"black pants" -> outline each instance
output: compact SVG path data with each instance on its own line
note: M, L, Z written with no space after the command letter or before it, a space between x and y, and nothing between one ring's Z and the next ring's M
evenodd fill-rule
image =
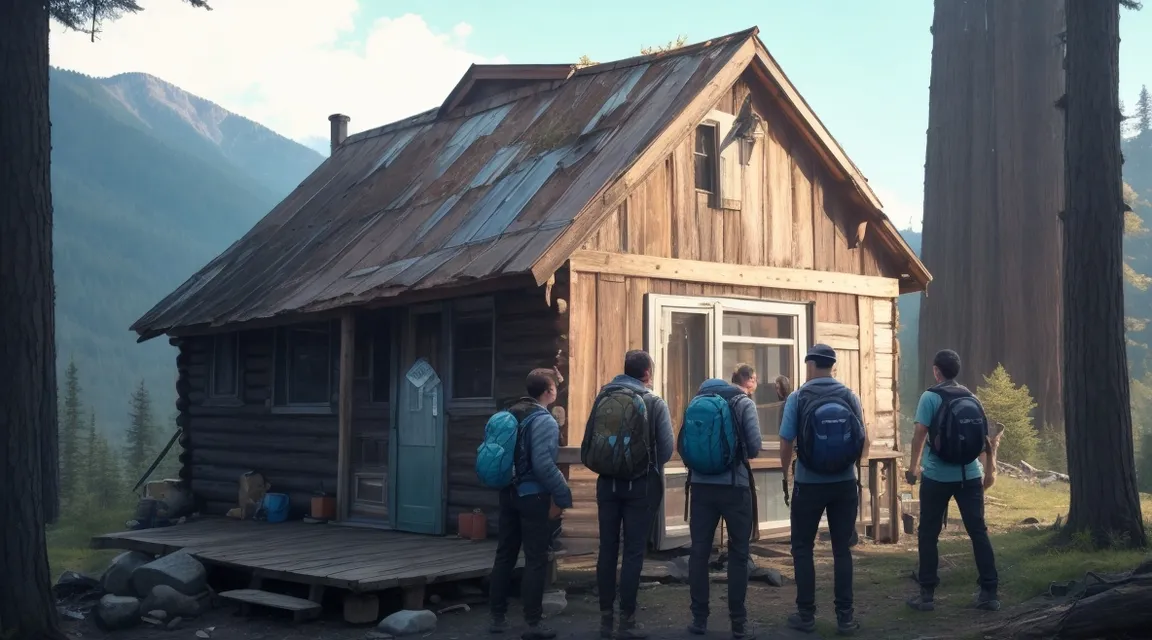
M851 612L853 608L853 562L850 545L857 521L859 497L857 483L852 480L832 483L796 483L793 488L791 507L791 545L797 589L796 603L799 613L814 616L816 609L815 601L816 579L813 550L821 518L826 512L834 559L834 604L837 612Z
M530 625L539 622L542 616L542 600L547 574L547 555L551 531L549 516L551 497L547 493L519 496L515 487L509 487L500 492L500 511L497 552L490 579L490 609L493 616L506 615L511 576L523 547L525 562L521 584L521 596L525 621Z
M742 624L747 618L745 603L748 581L749 544L753 526L750 488L726 485L692 484L690 488L690 521L691 549L689 563L689 573L691 612L694 618L707 618L709 614L709 564L716 529L722 517L728 530L728 601L730 620Z
M601 612L612 612L617 592L616 575L617 560L620 549L621 528L623 531L623 556L621 562L619 592L621 614L633 615L637 607L637 596L646 546L651 530L654 505L659 503L662 487L659 475L653 472L632 482L602 477L598 479L596 489L600 542L597 569L597 581Z
M971 540L979 576L978 583L983 590L996 591L998 584L998 578L993 550L987 530L984 514L984 491L982 478L969 479L965 482L942 483L923 477L920 492L920 520L918 532L919 560L919 581L922 588L932 590L939 584L938 569L938 541L949 500L955 498L964 525Z

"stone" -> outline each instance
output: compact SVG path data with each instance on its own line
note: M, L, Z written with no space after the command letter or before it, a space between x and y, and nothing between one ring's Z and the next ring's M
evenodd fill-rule
M437 623L437 616L430 610L403 610L392 614L381 621L377 627L378 631L395 636L400 636L427 633L435 630Z
M132 573L132 584L137 596L147 597L157 585L166 585L185 595L194 596L205 591L207 585L205 568L200 562L184 551L178 551L139 567Z
M173 618L168 622L167 627L168 630L175 630L181 627L183 621L182 617L177 616Z
M543 593L542 604L543 616L549 617L558 615L566 609L568 603L565 590L556 590Z
M132 574L136 569L153 561L154 557L148 554L136 551L132 551L119 554L114 558L104 573L101 580L103 588L109 594L120 596L135 596L136 594L132 586Z
M757 567L749 572L749 579L766 583L774 587L780 587L784 586L784 580L782 575L778 570L768 567Z
M393 640L393 636L391 634L385 633L378 631L369 631L365 636L365 640Z
M153 609L148 611L147 616L162 621L168 619L168 614L165 610L161 609Z
M170 616L193 617L197 616L204 612L207 599L203 600L181 593L169 585L162 584L155 586L143 602L142 607L145 611L159 610Z
M53 594L56 599L59 600L81 595L100 589L101 585L100 581L94 578L72 571L64 571L60 576L53 588Z
M1021 521L1020 525L1031 525L1040 524L1040 520L1034 517L1028 517Z
M142 616L141 621L147 624L155 626L160 626L164 623L160 620L156 619L149 616Z
M118 596L109 594L102 597L96 608L96 622L103 630L108 631L127 628L135 625L139 620L140 603L137 598L128 596Z

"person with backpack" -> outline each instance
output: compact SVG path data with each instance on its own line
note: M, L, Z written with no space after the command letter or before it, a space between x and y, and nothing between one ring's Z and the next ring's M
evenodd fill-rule
M526 640L545 640L556 637L556 632L542 623L542 601L547 574L548 552L552 532L553 504L560 510L572 508L572 494L556 463L559 444L559 425L547 408L556 400L558 379L555 370L536 369L529 374L526 381L527 394L508 409L492 416L485 427L485 437L477 452L476 473L482 485L500 490L498 544L490 580L490 632L495 634L507 631L507 603L512 574L522 547L525 561L521 582L521 596L524 618L529 628L520 636Z
M662 498L663 488L660 472L673 453L673 433L667 403L650 391L653 363L649 353L634 349L625 355L623 373L601 388L593 403L581 449L581 463L599 475L596 483L600 545L596 572L601 614L600 634L603 639L613 637L617 558L620 550L620 532L623 527L623 554L620 570L619 598L620 620L616 638L646 638L647 634L635 620L637 597L645 550L656 507Z
M815 344L806 354L807 381L796 391L788 395L783 411L780 433L781 467L787 477L796 455L795 473L791 501L791 545L797 591L797 612L787 619L790 628L805 632L815 631L816 579L813 551L820 522L826 513L834 559L834 601L838 633L853 634L860 626L854 617L851 542L857 521L859 498L858 466L869 444L860 401L854 392L831 375L836 359L836 351L825 344Z
M980 610L999 611L998 579L993 548L988 534L984 516L984 493L995 481L994 447L987 417L981 404L970 390L955 381L961 370L960 358L954 350L941 350L934 356L933 371L937 383L922 394L916 410L911 465L908 475L913 482L920 476L920 520L918 533L920 593L906 601L911 608L920 611L932 611L934 607L934 591L938 584L938 542L949 501L955 498L965 528L971 540L979 577L978 582L980 589L974 605ZM985 468L980 459L990 463Z
M677 443L677 451L689 472L685 490L691 542L689 577L692 620L687 630L694 635L706 635L709 612L709 565L716 529L722 517L728 530L728 605L732 636L736 640L750 640L756 637L748 621L745 603L749 571L749 546L754 528L758 527L757 511L752 491L752 477L748 460L759 455L762 443L756 404L743 389L721 379L705 380L686 408Z

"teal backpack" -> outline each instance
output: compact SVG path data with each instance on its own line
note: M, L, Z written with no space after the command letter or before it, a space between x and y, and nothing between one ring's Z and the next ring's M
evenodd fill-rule
M546 410L538 407L519 422L509 410L501 411L493 415L486 424L484 439L477 451L475 468L478 479L483 486L496 489L502 489L517 483L517 479L527 473L531 466L530 446L525 428L533 418Z
M683 424L678 436L677 449L684 464L691 472L702 475L717 475L730 470L740 461L740 443L732 408L732 400L717 394L702 394L693 398L686 409Z

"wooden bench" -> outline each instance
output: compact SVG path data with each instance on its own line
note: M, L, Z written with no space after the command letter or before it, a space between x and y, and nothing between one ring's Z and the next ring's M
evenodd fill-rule
M240 589L220 593L219 598L240 602L242 615L248 615L252 605L290 611L293 615L294 622L302 622L316 618L321 614L322 608L319 603L282 594L255 589Z

